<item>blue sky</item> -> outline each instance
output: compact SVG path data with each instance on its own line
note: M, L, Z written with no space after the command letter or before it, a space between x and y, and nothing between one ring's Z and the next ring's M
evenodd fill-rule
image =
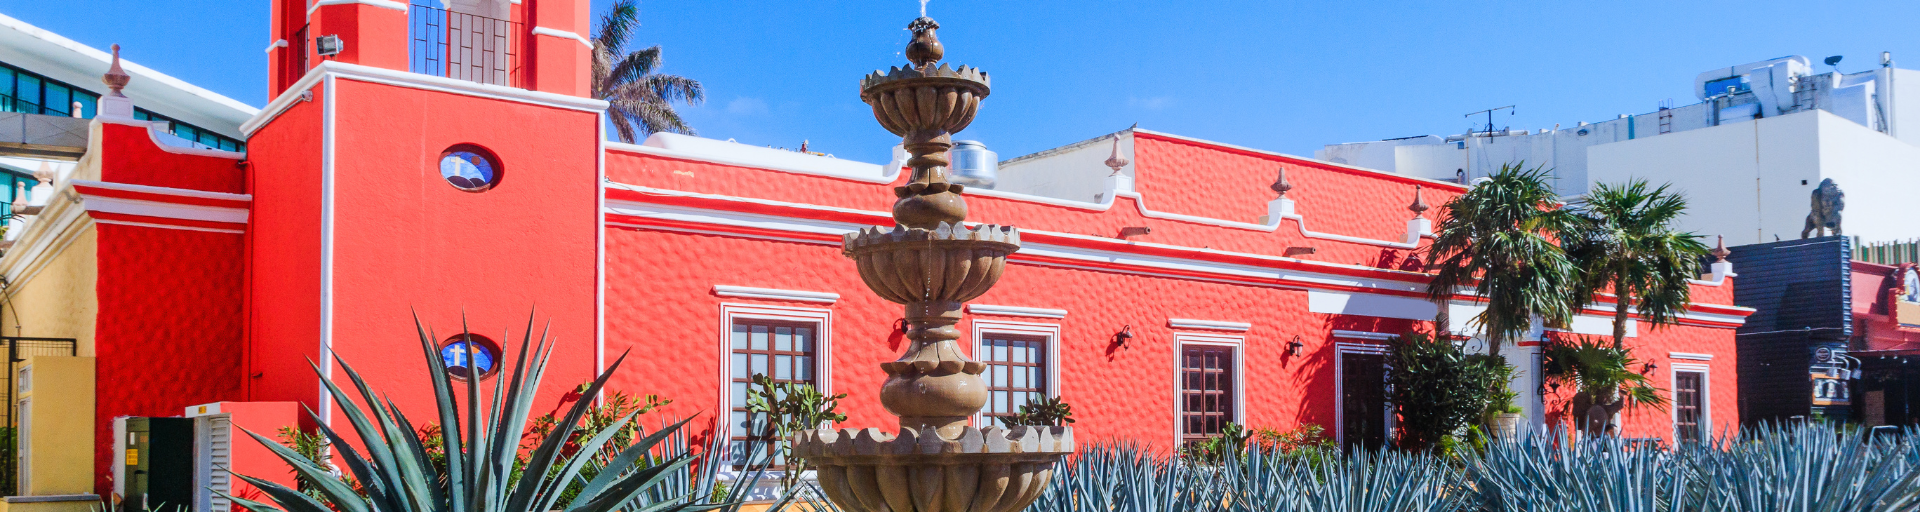
M1701 71L1786 55L1845 55L1841 70L1858 71L1876 65L1883 49L1908 68L1920 68L1920 2L1631 1L1319 2L932 0L928 12L940 21L949 62L978 66L992 74L995 88L976 122L958 138L980 140L1007 158L1092 137L1134 124L1149 129L1307 156L1324 144L1424 134L1457 134L1470 124L1463 113L1515 103L1517 114L1497 116L1496 125L1534 129L1650 111L1663 99L1692 104L1691 81ZM788 148L810 139L814 149L869 162L884 161L895 139L877 126L857 96L857 80L863 73L900 63L906 23L918 13L916 0L856 1L644 0L638 43L664 45L667 71L703 81L709 100L682 111L703 136ZM264 105L268 6L266 1L170 0L0 0L0 12L97 47L120 42L129 58L250 104Z

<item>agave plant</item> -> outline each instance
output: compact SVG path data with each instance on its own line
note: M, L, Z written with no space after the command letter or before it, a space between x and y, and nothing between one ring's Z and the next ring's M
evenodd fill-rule
M1289 456L1279 451L1255 450L1229 465L1228 491L1232 512L1320 512L1349 511L1405 512L1449 512L1464 509L1473 490L1463 483L1460 472L1440 457L1385 451L1372 452L1357 450L1343 458L1333 457L1328 461Z
M1690 487L1689 474L1676 465L1668 452L1656 449L1644 449L1614 437L1593 438L1582 441L1565 441L1564 431L1493 441L1483 453L1472 456L1468 471L1477 489L1481 509L1492 512L1507 511L1540 511L1651 512L1673 510Z
M1764 425L1750 429L1739 442L1724 443L1725 450L1699 448L1685 452L1700 488L1690 509L1738 512L1780 511L1803 512L1848 511L1908 511L1920 509L1920 448L1913 443L1920 431L1908 429L1900 442L1870 437L1857 429L1841 430L1818 424L1795 427Z
M259 434L247 432L293 468L302 482L320 494L318 498L255 476L235 475L262 490L275 505L223 494L226 498L254 512L520 512L633 510L695 512L738 506L738 501L713 502L713 469L724 451L709 447L705 474L694 477L689 466L701 457L688 451L681 429L691 418L661 427L601 462L594 459L639 411L627 413L587 440L570 439L621 360L615 361L589 385L543 441L524 456L524 467L516 468L521 446L553 346L546 332L534 341L532 317L510 374L496 378L488 401L477 379L466 380L465 408L459 407L445 367L431 336L415 321L436 400L441 429L439 452L446 454L444 472L430 462L420 430L389 400L381 399L345 360L339 364L356 390L359 402L322 374L330 396L359 439L352 444L323 421L318 426L336 452L335 457L358 484L357 488L298 452ZM571 440L580 449L567 456L561 448ZM571 500L561 501L569 486L580 485ZM591 479L581 475L592 464Z

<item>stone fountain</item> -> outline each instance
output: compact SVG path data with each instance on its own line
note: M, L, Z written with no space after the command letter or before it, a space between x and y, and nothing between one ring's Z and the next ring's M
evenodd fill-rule
M914 36L904 53L913 66L872 73L861 81L861 96L882 126L902 138L912 171L909 183L895 188L894 226L867 228L843 237L843 254L854 260L866 285L880 297L904 305L908 348L898 360L882 364L889 377L879 393L884 407L899 418L900 432L892 435L877 428L803 431L793 438L795 453L816 465L819 483L827 497L846 510L860 512L1010 512L1024 509L1044 491L1056 462L1075 448L1067 427L976 427L968 424L990 396L981 375L986 366L965 356L956 342L964 303L987 292L1003 274L1006 256L1019 249L1019 231L1009 226L967 225L963 186L947 180L951 135L969 125L991 88L987 74L974 68L934 66L944 55L935 20L922 16L908 25Z

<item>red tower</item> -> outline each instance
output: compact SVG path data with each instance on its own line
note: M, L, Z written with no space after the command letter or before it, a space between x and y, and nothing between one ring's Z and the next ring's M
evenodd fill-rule
M587 0L452 0L447 9L382 0L282 0L275 5L275 40L271 104L250 126L249 190L257 200L249 231L249 400L302 400L331 415L307 361L312 358L333 373L329 353L357 367L375 389L394 392L403 409L430 407L411 316L416 313L441 341L454 337L467 325L497 357L470 365L480 372L496 371L517 348L530 311L539 308L535 331L549 329L560 340L550 367L564 385L590 378L600 362L600 128L604 102L586 98L589 65Z

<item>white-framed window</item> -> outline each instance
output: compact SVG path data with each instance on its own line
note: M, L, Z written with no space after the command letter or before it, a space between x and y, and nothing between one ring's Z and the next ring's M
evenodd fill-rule
M804 383L814 387L824 394L831 394L830 364L831 326L831 311L824 309L738 304L722 304L719 346L721 359L721 417L726 418L723 434L730 439L729 450L737 468L748 463L748 449L757 442L768 441L753 458L763 462L770 454L774 470L783 465L776 442L768 437L765 420L746 412L749 383L753 375L766 375L776 382Z
M1174 387L1176 391L1174 408L1175 416L1175 445L1180 446L1219 435L1227 422L1244 425L1244 336L1186 333L1175 333Z
M981 376L986 383L990 400L975 418L976 426L1006 426L997 419L1019 412L1020 407L1039 397L1059 397L1059 351L1060 329L1059 324L974 320L972 324L973 336L973 358L988 366Z
M1673 425L1673 439L1676 443L1701 441L1710 438L1713 431L1711 421L1710 366L1703 364L1670 362L1670 408Z

